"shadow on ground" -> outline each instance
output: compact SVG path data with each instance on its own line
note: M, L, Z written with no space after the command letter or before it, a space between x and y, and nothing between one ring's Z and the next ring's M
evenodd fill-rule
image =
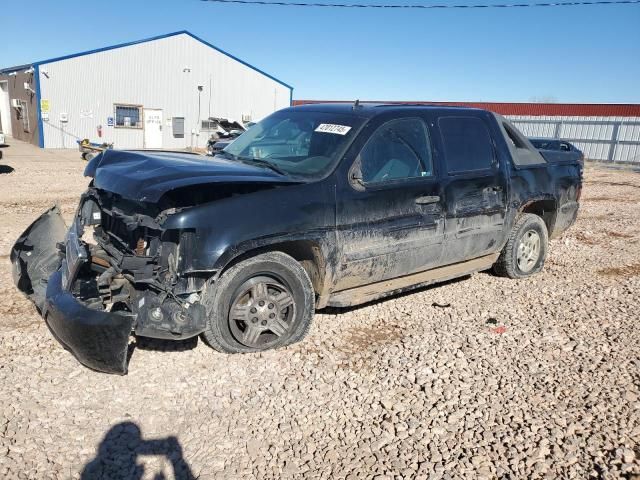
M13 167L6 165L0 165L0 174L8 174L14 171L15 170Z
M163 438L147 440L143 439L138 425L132 422L122 422L112 427L106 434L99 446L96 457L85 466L81 474L80 480L115 479L139 480L144 477L156 480L162 480L169 478L164 471L151 472L145 471L145 465L138 462L143 456L161 456L170 464L175 480L195 480L195 477L185 459L183 453L182 448L177 438L173 436Z

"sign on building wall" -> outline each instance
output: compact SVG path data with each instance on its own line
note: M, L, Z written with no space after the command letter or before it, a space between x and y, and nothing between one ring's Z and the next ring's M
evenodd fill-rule
M50 121L49 120L50 107L49 100L47 99L41 99L40 102L41 119L46 122Z

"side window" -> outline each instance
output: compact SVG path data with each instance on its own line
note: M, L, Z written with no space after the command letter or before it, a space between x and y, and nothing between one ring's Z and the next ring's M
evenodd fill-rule
M390 121L378 128L364 146L360 154L362 177L364 183L374 184L406 178L429 176L433 174L431 148L427 130L423 120L416 118L404 118Z
M441 117L438 122L444 145L448 173L453 174L472 171L485 170L490 168L494 160L493 148L490 134L485 124L481 119L473 117Z

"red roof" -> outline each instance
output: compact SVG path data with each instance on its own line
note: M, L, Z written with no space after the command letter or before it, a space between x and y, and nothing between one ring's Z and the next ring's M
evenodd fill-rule
M640 117L640 104L578 104L556 103L511 103L489 102L440 102L418 101L378 101L372 102L366 101L365 103L406 104L463 106L486 109L504 115L553 116L609 116L632 117ZM318 103L353 103L349 101L343 101L293 100L293 106L298 105Z

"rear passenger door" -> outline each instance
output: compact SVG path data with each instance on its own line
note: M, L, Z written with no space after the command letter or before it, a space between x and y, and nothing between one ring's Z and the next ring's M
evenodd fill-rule
M434 168L430 136L425 120L416 116L390 119L382 116L366 127L352 149L351 159L339 175L336 218L341 255L335 290L341 290L392 278L427 269L438 264L441 256L444 225L440 188Z
M498 250L505 239L505 225L507 206L507 187L506 165L500 165L497 159L488 121L483 112L475 114L440 116L437 121L441 151L443 155L443 181L445 204L445 242L442 264L451 264L478 257Z

